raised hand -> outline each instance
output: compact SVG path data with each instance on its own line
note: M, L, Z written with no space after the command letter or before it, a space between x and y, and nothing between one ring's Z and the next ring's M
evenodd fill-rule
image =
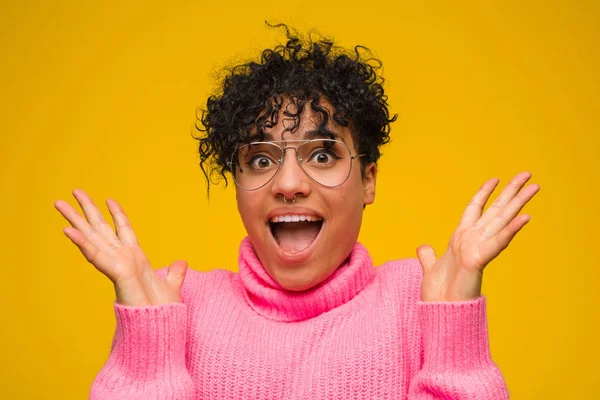
M63 232L79 249L88 261L113 282L115 288L117 303L128 306L142 306L157 305L180 302L180 290L187 271L187 262L178 259L169 266L167 275L164 280L154 272L147 257L139 246L136 236L129 220L121 206L114 200L110 199L105 202L113 219L116 230L116 235L92 200L83 190L75 189L72 193L83 210L85 218L66 202L58 199L54 204L55 208L68 220L72 227L63 228Z
M523 172L515 176L489 208L483 213L484 207L499 182L497 178L489 179L479 190L468 205L456 230L452 235L445 253L438 259L434 250L429 244L417 247L417 255L423 267L423 280L421 286L421 301L460 301L473 299L481 295L483 269L505 249L520 230L531 218L528 214L517 215L528 201L539 191L540 185L532 184L521 190L532 175L528 172Z

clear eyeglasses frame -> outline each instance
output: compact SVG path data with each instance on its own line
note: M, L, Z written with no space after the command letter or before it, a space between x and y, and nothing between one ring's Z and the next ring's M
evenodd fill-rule
M231 172L236 185L242 189L248 191L258 190L268 184L278 174L284 162L287 149L294 149L297 162L303 172L313 181L323 186L331 188L338 187L347 181L352 169L353 160L366 154L353 154L344 142L333 139L312 139L310 140L296 140L261 142L253 142L239 146L227 164ZM297 146L287 146L291 143ZM284 144L283 148L280 144Z

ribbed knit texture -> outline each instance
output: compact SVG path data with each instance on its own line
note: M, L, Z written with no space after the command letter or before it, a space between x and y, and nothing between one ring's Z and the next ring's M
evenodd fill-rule
M417 259L394 260L375 269L366 248L357 243L349 257L326 281L304 292L290 292L283 289L268 275L254 252L250 241L247 237L240 246L239 273L223 270L200 272L189 269L181 292L182 303L144 307L128 307L114 303L117 327L109 358L92 385L90 399L471 399L508 399L508 393L500 371L492 360L489 350L485 296L470 301L425 303L420 300L421 267ZM164 268L156 272L163 278L168 271Z

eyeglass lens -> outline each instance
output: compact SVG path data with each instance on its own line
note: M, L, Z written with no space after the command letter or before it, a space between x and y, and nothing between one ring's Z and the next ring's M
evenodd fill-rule
M334 187L343 184L350 174L352 159L350 151L343 142L327 139L318 139L302 143L297 148L297 154L301 168L313 180L327 187ZM274 143L266 142L257 142L240 146L233 156L232 163L235 167L234 179L239 186L248 190L255 190L267 184L275 175L279 169L284 156L282 147Z

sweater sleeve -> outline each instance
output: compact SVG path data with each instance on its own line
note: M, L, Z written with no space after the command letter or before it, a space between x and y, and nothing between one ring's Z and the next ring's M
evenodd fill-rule
M412 400L448 399L459 400L465 399L494 400L508 399L508 392L500 371L490 357L486 311L486 298L481 296L473 300L456 302L417 302L417 313L422 333L422 367L410 383L408 398Z
M115 302L114 306L117 324L109 359L98 374L90 389L90 400L133 399L157 400L178 399L195 399L195 388L185 363L187 310L187 304L177 303L155 306L129 307Z

